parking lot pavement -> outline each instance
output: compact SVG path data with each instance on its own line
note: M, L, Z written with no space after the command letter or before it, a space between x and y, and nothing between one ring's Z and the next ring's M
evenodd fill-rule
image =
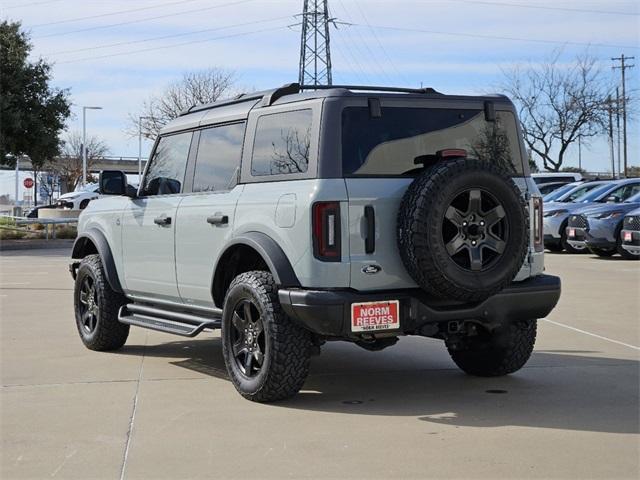
M263 406L241 399L225 376L218 334L206 334L194 340L134 329L125 348L115 354L86 351L78 338L72 314L72 282L66 269L67 252L52 251L4 252L0 258L0 309L2 478L380 478L638 478L639 468L639 313L640 263L571 255L547 255L547 271L563 278L563 297L548 321L540 321L537 348L529 364L517 374L496 380L465 376L453 365L440 341L404 337L396 346L375 354L345 343L328 344L312 364L312 371L301 395L285 402Z

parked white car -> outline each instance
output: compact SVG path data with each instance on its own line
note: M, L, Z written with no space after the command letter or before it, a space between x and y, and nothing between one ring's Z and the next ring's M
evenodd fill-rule
M98 194L99 184L87 184L83 189L61 195L58 199L56 204L58 208L78 210L82 210L87 207L90 201L99 198L99 192Z

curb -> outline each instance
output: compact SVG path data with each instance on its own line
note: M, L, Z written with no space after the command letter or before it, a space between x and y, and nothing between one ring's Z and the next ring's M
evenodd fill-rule
M0 251L21 250L52 249L71 249L75 240L73 239L52 239L48 240L44 239L36 239L32 240L4 240L0 241Z

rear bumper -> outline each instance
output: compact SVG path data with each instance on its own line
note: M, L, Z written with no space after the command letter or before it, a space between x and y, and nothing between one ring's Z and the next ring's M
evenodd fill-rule
M384 291L376 292L360 292L349 290L326 290L282 289L278 292L280 302L284 310L293 320L314 333L328 337L359 338L361 334L351 333L351 304L356 303L400 300L400 328L392 331L387 330L373 333L417 333L424 325L467 320L474 320L491 324L498 324L521 320L543 318L547 316L558 302L561 291L561 278L549 275L540 275L524 281L514 283L499 293L480 303L466 304L426 298L421 290Z

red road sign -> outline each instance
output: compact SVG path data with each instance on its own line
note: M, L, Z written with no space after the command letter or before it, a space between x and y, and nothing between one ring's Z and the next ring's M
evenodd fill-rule
M26 178L23 183L24 187L28 189L33 188L34 184L34 180L31 178Z

